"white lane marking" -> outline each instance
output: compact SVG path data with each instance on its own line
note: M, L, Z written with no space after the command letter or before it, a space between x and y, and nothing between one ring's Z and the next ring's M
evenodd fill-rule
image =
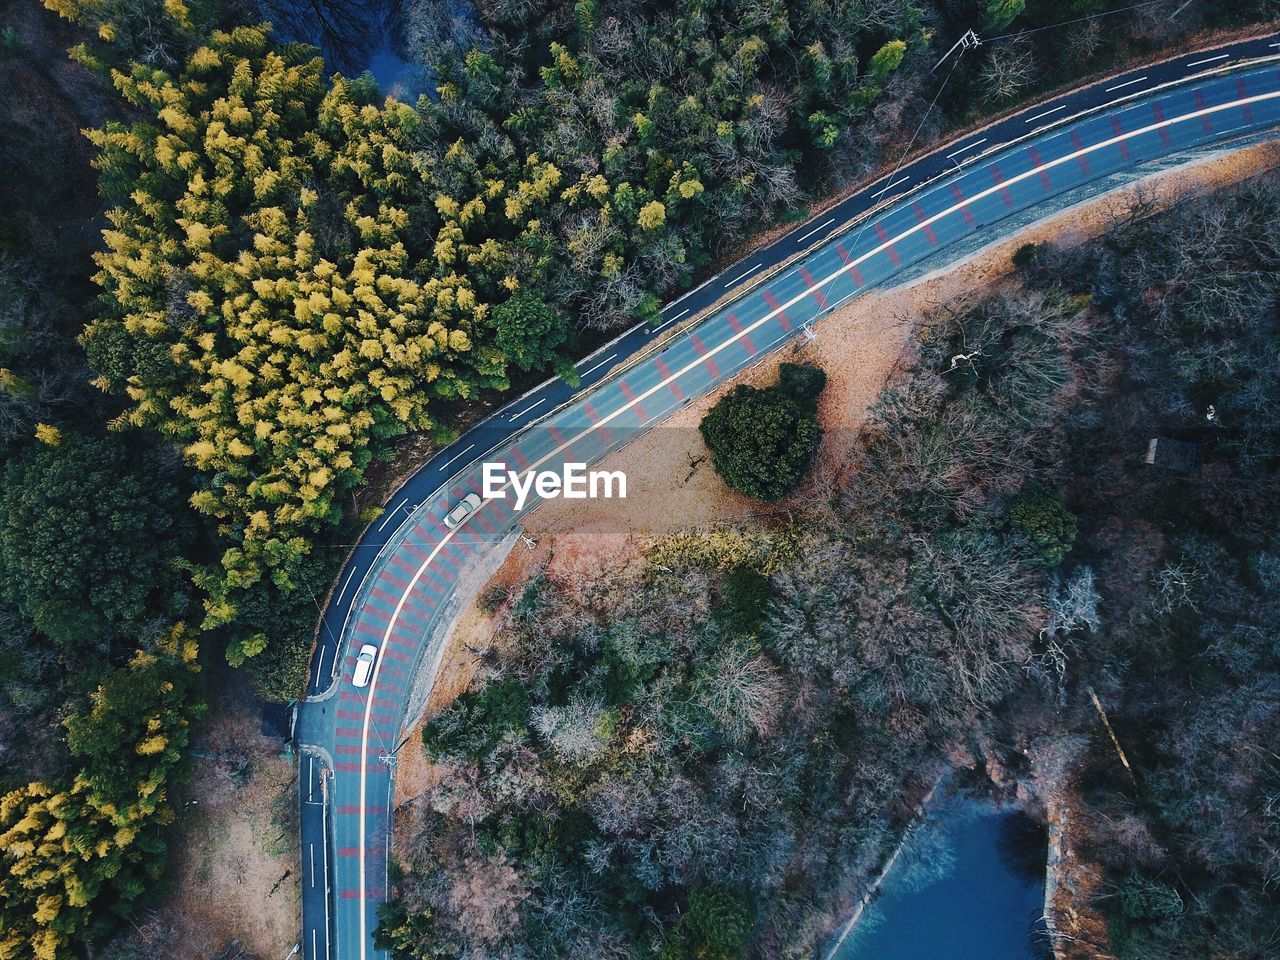
M659 331L673 323L690 312L688 308L686 308L673 316L655 328L655 332Z
M474 448L476 444L472 443L449 460L440 466L441 471L445 469L462 456Z
M835 218L830 218L823 223L796 239L797 244L802 242L835 222Z
M311 954L312 960L318 960L318 955L316 947L316 941L317 933L316 928L313 927L312 932L312 949Z
M709 359L801 302L819 289L894 245L970 205L1049 170L1077 161L1080 157L1115 145L1128 139L1209 115L1280 97L1279 91L1242 98L1216 106L1205 107L1177 117L1168 118L1071 152L1008 178L915 224L847 263L829 275L742 329L725 341L627 402L616 410L561 444L525 469L525 474L535 471L554 457L703 364ZM398 601L384 631L384 645L389 642L408 599L429 567L459 531L447 531L416 570ZM364 960L368 935L366 858L366 802L359 805L359 842L360 958ZM368 794L368 753L372 710L383 657L376 660L369 684L362 730L359 797L363 800ZM486 499L479 509L500 498L510 484L508 479L493 497Z
M512 421L519 419L532 410L546 401L545 396L518 413L513 413L507 418Z
M1194 67L1210 63L1229 58L1229 54L1224 54L1195 61L1187 64L1188 67Z
M326 650L326 648L322 645L317 663L315 683L317 687L319 686L322 673L322 667Z
M308 755L308 801L311 802L314 798L314 758Z
M614 353L597 363L580 375L583 377L589 376L593 372L616 358L618 354Z
M314 854L314 844L309 844L310 882L310 887L314 890L316 877L315 873Z
M946 155L946 159L951 159L957 155L981 144L987 142L988 138L985 137L957 149Z
M881 193L882 193L908 181L912 179L910 175L904 176L892 182L882 189Z
M1049 110L1024 120L1024 124L1031 123L1067 108L1067 104L1063 104Z
M1148 77L1145 75L1104 89L1104 92L1111 92L1145 81Z
M353 577L355 572L356 572L354 566L348 575L337 597L336 603L341 603L342 598Z
M728 288L733 286L762 267L763 263L761 262L750 268L738 276L724 283L722 287Z
M389 524L396 514L408 501L407 498L388 510L385 518L378 528L379 533Z

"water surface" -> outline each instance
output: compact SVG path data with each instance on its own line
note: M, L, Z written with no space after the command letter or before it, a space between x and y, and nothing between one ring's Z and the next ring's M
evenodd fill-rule
M1046 846L1043 830L1021 813L958 797L948 797L937 801L884 881L879 894L835 954L832 960L1041 960L1048 954L1041 927Z

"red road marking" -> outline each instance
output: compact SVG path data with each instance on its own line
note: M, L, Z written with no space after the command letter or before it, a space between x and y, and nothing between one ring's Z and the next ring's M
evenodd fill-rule
M1236 87L1238 96L1243 99L1248 96L1244 78L1239 76ZM1250 105L1246 103L1242 105L1242 114L1246 123L1253 124L1253 113Z
M953 184L949 187L954 198L960 206L961 212L967 225L972 228L975 224L974 217L969 209L967 200L957 184Z
M335 728L335 735L339 737L350 737L355 738L361 736L361 729L356 727L340 727ZM362 714L357 714L356 718L362 717Z
M743 326L734 313L730 312L727 316L727 320L733 331L737 334L741 335L743 345L749 354L754 355L756 350L749 336L743 334Z
M624 380L619 380L619 388L629 403L634 406L639 416L643 419L648 419L643 407L637 399L637 395L631 386Z
M589 401L584 404L584 409L593 425L598 425L600 418L593 406ZM596 426L601 434L606 445L611 444L611 434L607 427L602 427Z
M1114 135L1118 137L1123 137L1124 131L1119 118L1113 115L1111 118L1111 124ZM1125 162L1129 162L1131 158L1130 151L1127 143L1127 139L1121 139L1118 145Z
M1052 183L1046 171L1041 168L1038 173L1039 180L1043 190L1047 192L1052 191ZM1037 148L1032 147L1028 149L1028 153L1033 165L1033 169L1043 167L1043 163Z
M1004 178L999 169L995 163L990 163L987 168L990 173L994 183L999 185L999 191L1003 202L1006 207L1011 207L1013 203L1011 195L1006 187L1003 186Z
M912 208L918 224L924 227L924 234L930 245L937 246L937 237L931 225L926 225L927 215L918 201L913 201Z
M899 266L901 262L900 257L889 240L887 232L882 224L878 222L875 225L875 232L882 245L886 245L886 251L893 266Z
M525 456L520 451L517 447L513 447L510 452L512 456L516 461L519 468L522 469L527 469L529 466L529 462Z
M697 334L691 335L691 342L699 356L703 358L705 364L709 372L713 378L718 379L720 375L720 371L714 361L707 356L708 351L701 339Z
M358 815L361 811L362 807L359 805L339 805L335 807L335 812L339 815ZM381 805L371 805L363 806L364 811L371 814L376 814L385 812L385 807Z
M657 357L655 360L655 366L663 380L666 381L669 389L678 401L683 399L684 395L681 389L671 376L669 368L661 358Z
M342 890L339 892L342 899L360 899L360 892L357 890ZM366 891L366 894L369 899L380 899L384 898L384 893L380 890L373 890L371 889Z
M851 266L852 257L841 243L837 246L837 252L845 264L850 266L850 274L858 286L866 285L864 279L857 266Z
M827 304L826 296L821 290L817 289L818 285L811 273L807 268L802 266L799 272L808 289L810 294L818 304L820 308L825 309Z
M766 302L772 311L777 311L777 317L785 331L789 332L793 329L793 325L786 315L785 311L780 310L778 302L776 298L771 291L765 291L763 295Z
M358 744L335 744L335 751L337 754L350 755L357 755L361 753L362 747Z
M342 857L359 857L359 847L340 847L338 850L338 855Z
M1163 123L1164 119L1163 110L1161 104L1157 101L1152 104L1153 113L1155 120L1159 123ZM1159 134L1162 142L1167 148L1171 143L1170 136L1167 127L1161 126L1159 129Z
M370 772L376 772L380 764L376 762L365 764L357 762L336 762L334 765L336 772L353 773L358 773L363 771Z
M1071 140L1074 151L1081 151L1083 147L1082 141L1077 130L1073 129L1071 132ZM1077 158L1082 173L1086 176L1090 175L1090 167L1086 155L1082 154Z
M1200 118L1203 131L1206 134L1213 134L1213 129L1210 115L1205 114ZM1199 88L1194 91L1195 101L1197 109L1204 109L1206 104L1203 93Z
M348 710L338 709L336 713L337 718L341 720L362 720L365 715L363 711ZM392 713L374 710L370 712L376 714L381 714L391 720L395 720L397 715Z
M396 649L392 649L389 644L384 650L384 654L394 660L404 663L412 662L413 657Z

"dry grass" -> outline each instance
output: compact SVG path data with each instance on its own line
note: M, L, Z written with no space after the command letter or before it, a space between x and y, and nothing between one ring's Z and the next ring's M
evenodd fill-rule
M176 930L175 943L181 944L183 960L214 960L236 939L248 953L263 958L283 958L297 941L300 922L296 765L283 755L282 743L260 735L258 709L247 689L247 678L215 664L207 686L220 692L212 701L210 715L197 740L196 749L214 759L198 758L187 804L180 813L178 834L172 839L172 894L159 912Z

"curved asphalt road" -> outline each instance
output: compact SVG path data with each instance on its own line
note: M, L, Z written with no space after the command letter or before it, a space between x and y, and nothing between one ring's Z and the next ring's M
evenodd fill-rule
M378 905L386 899L392 767L415 671L427 664L426 643L464 565L518 522L513 497L488 499L460 531L448 531L442 517L462 495L481 491L481 458L518 470L557 469L566 461L593 463L850 299L989 226L1063 193L1162 156L1280 125L1280 67L1263 59L1280 56L1280 38L1272 36L1176 58L1041 103L933 152L850 197L666 307L661 325L634 328L578 365L583 383L577 390L553 380L511 403L432 458L393 497L385 514L368 529L344 570L323 619L306 698L299 710L303 895L303 957L348 960L386 957L372 946ZM647 347L666 328L805 249L811 253L610 378L607 371ZM350 681L355 649L367 642L382 650L369 687L355 690ZM846 230L842 225L879 205L879 213Z

